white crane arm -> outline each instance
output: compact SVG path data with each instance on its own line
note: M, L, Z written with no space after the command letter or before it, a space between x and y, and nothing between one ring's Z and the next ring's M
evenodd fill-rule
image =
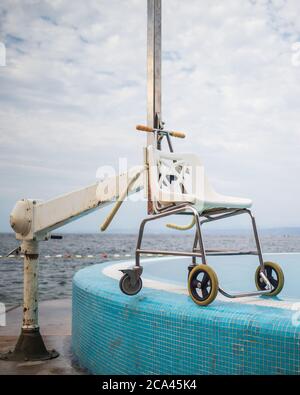
M126 196L139 191L144 188L144 166L138 166L118 176L109 178L76 191L71 192L47 201L42 201L30 199L24 199L17 202L11 214L10 219L11 225L16 233L16 238L20 240L42 240L46 238L48 233L60 227L107 205L112 203L128 189Z

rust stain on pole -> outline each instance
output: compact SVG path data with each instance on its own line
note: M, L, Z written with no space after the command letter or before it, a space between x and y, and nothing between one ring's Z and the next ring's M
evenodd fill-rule
M34 241L24 241L22 245L24 253L24 298L23 321L23 328L38 328L38 260L39 256L38 251L38 242Z

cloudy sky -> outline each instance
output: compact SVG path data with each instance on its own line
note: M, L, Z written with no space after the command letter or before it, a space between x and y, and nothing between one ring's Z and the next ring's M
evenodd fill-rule
M118 157L127 157L132 165L141 163L145 136L134 131L135 124L146 122L146 0L100 0L74 1L0 0L0 41L6 45L6 66L0 68L0 231L10 231L8 218L15 201L24 197L48 199L94 182L97 168L102 165L118 165ZM300 122L299 102L300 92L300 2L296 0L163 0L163 117L168 127L186 131L189 138L176 143L176 150L195 152L202 157L208 174L217 189L222 193L252 198L260 227L299 226ZM111 229L135 229L145 213L145 204L125 203ZM66 231L97 231L107 209L67 226Z

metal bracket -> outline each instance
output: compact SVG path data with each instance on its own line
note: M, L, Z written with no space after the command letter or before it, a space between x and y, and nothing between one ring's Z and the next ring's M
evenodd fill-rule
M18 246L5 255L5 257L9 257L9 256L14 254L19 255L19 254L21 251L21 246Z
M123 274L127 274L129 276L132 286L134 286L137 282L141 276L143 271L143 267L141 266L134 266L134 267L127 269L120 269L120 270Z

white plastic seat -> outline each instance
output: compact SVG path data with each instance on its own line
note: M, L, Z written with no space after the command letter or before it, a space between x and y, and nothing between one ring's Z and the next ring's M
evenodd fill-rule
M155 209L161 208L172 204L189 203L195 207L200 214L206 210L217 209L241 209L251 207L252 203L250 199L221 195L214 190L206 176L202 162L195 154L166 153L156 149L151 145L147 146L147 161L149 168L150 191L151 199L154 203Z

